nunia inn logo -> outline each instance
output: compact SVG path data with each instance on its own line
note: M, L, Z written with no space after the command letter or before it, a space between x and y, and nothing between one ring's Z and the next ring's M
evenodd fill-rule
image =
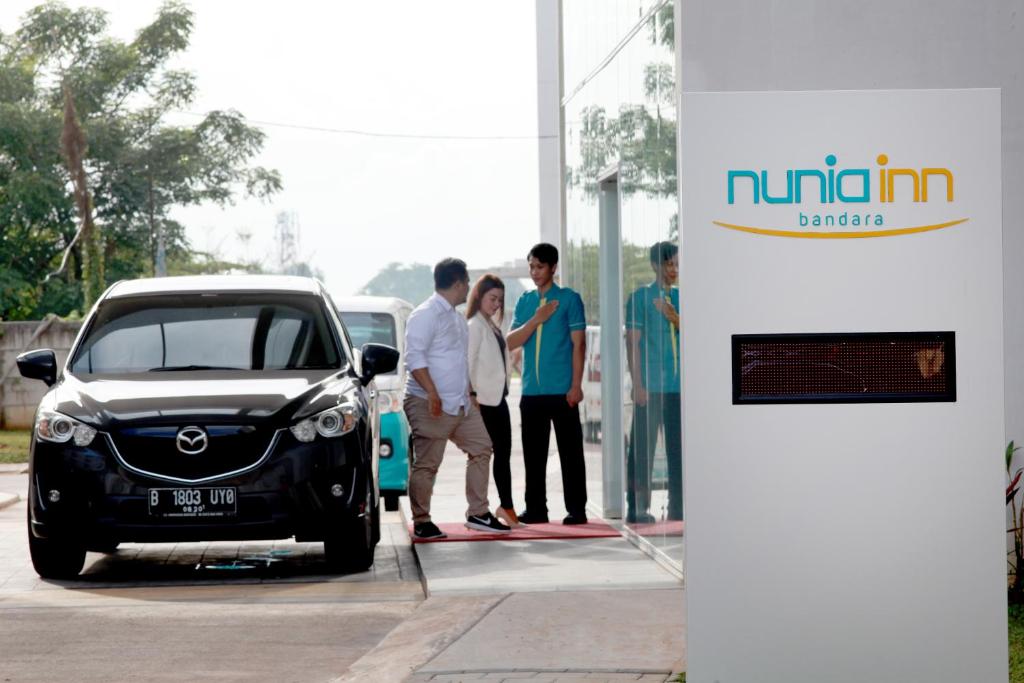
M917 169L889 167L889 157L884 153L876 157L877 168L840 168L835 154L829 154L824 159L825 169L791 169L785 171L785 184L780 173L764 170L728 170L727 175L727 197L729 205L746 204L791 205L798 209L793 219L793 225L784 229L738 225L714 220L715 225L735 230L765 235L806 238L858 238L900 235L937 230L967 222L967 217L941 223L915 226L889 226L886 220L886 205L911 201L918 203L938 202L953 203L955 198L955 176L948 168L930 167Z

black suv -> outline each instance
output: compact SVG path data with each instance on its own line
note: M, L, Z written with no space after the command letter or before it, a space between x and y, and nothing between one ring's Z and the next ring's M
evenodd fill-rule
M372 381L376 374L394 370L399 353L391 347L369 343L356 353L328 295L316 279L279 276L202 276L125 281L109 287L88 316L62 370L51 350L30 351L17 358L22 376L43 380L52 387L39 404L31 446L28 526L31 557L37 573L44 578L70 578L80 573L87 550L110 551L123 541L148 542L295 538L300 541L324 541L326 560L335 571L359 571L370 567L379 536L378 485L379 418Z

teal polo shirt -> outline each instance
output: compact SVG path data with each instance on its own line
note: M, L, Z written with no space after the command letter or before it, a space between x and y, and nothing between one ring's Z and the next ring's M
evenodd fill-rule
M544 297L546 301L559 300L556 312L532 334L523 347L523 395L552 395L565 394L570 390L573 370L572 363L573 346L570 332L586 330L583 300L574 290L553 284ZM512 329L520 328L534 315L540 305L541 297L538 290L523 293L515 307Z
M679 393L681 361L679 341L679 329L674 327L654 304L655 300L669 298L678 313L680 309L678 287L672 287L668 295L663 287L656 282L639 288L627 299L625 328L640 332L640 358L644 387L648 392L665 393Z

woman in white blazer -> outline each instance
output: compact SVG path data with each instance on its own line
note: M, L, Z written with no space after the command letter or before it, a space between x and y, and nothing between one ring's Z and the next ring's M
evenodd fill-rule
M484 274L477 282L469 295L466 312L469 330L469 371L472 390L480 409L482 417L493 444L493 477L501 501L494 515L508 525L514 527L519 525L512 498L510 461L511 449L511 426L509 409L506 401L512 365L504 334L500 327L504 311L504 284L496 275Z

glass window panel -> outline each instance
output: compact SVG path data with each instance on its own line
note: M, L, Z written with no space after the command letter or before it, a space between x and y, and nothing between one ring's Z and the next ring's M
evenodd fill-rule
M682 504L679 328L672 325L665 302L678 302L678 292L651 263L651 247L660 243L678 244L673 3L564 0L563 9L565 92L571 94L650 9L658 8L604 68L565 104L566 233L564 280L583 295L594 337L589 346L584 388L599 392L598 382L622 382L624 402L622 413L627 479L625 495L632 528L682 565ZM598 304L601 287L613 284L602 280L598 267L601 248L613 248L621 252L621 310L626 324L620 335L627 353L621 368L610 368L601 363L599 375L591 370L598 365L603 313ZM614 163L618 167L621 237L619 245L600 245L599 233L598 179ZM588 471L600 466L601 423L585 424L588 446ZM637 356L631 365L628 356L635 343Z

